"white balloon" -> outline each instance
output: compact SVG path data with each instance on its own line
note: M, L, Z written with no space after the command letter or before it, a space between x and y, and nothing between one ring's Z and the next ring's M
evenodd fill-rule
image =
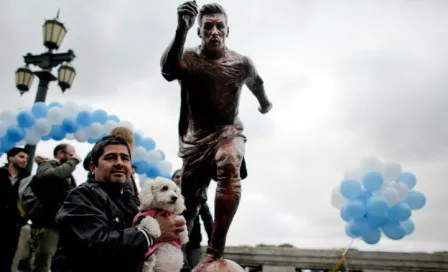
M361 170L365 173L373 171L381 171L383 167L383 165L381 161L378 158L374 157L366 157L362 159L360 165Z
M34 128L36 133L42 136L48 135L50 132L52 128L52 126L47 118L38 118L40 119L36 119L36 122Z
M66 134L65 138L68 140L74 140L75 138L74 139L74 134L67 133L69 134Z
M392 186L386 186L381 190L381 194L385 199L388 202L389 206L392 206L398 203L398 193L396 189Z
M345 172L344 177L344 179L348 180L352 180L361 181L363 174L361 170L362 169L349 169Z
M84 111L93 112L94 110L94 109L91 105L85 104L79 106L79 111Z
M104 125L103 127L103 131L108 135L110 134L112 130L118 126L118 123L116 121L112 120L108 120Z
M167 173L171 173L172 171L173 166L172 163L166 160L161 160L159 166L161 171Z
M129 130L133 131L133 127L132 123L131 123L128 121L121 121L118 126L120 127L124 127L129 129Z
M400 202L406 199L407 196L409 191L408 187L403 183L394 183L393 186L396 189L397 193L397 202Z
M39 142L41 138L41 134L37 131L36 127L29 129L26 130L25 137L24 141L30 145L35 145Z
M17 124L17 116L18 112L14 110L5 110L0 113L0 120L2 121L8 126Z
M23 140L19 142L15 145L18 146L24 146L27 142L24 140Z
M396 180L401 173L402 172L402 168L400 164L398 163L393 162L389 162L384 164L381 170L381 172L384 178L384 182L387 183L391 183L391 182Z
M347 199L345 199L342 195L340 191L340 188L341 187L337 186L332 189L331 200L331 202L332 206L339 210L347 203Z
M159 152L155 150L148 151L145 157L145 160L150 163L158 163L162 160L160 152Z
M99 123L94 122L90 127L90 133L91 137L95 138L99 138L102 134L103 130L103 126Z
M76 117L79 111L79 107L76 103L72 101L67 101L69 102L64 103L63 108L65 118L66 117Z
M8 126L4 121L0 120L0 137L2 137L6 134Z
M81 142L85 142L89 139L90 135L90 128L88 127L83 127L81 128L80 128L75 132L74 137L77 141Z
M60 125L62 122L64 118L64 110L58 107L53 107L48 110L48 114L47 118L50 124L53 125Z
M144 158L148 155L147 154L146 150L142 147L138 146L140 147L135 148L134 153L133 151L132 156L133 160L137 161L141 161L146 159Z

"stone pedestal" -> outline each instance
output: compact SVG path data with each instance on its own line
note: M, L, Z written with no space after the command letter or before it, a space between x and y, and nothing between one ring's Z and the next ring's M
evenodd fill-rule
M265 272L294 272L296 271L295 267L291 266L279 266L263 265L262 271Z

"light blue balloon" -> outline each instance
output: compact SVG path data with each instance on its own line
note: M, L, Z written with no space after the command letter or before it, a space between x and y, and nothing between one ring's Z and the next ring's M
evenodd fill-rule
M343 208L345 208L347 213L351 218L358 219L363 218L365 214L365 206L361 201L357 200L352 200L345 204Z
M155 142L152 138L146 137L142 139L141 138L140 145L148 151L154 150L156 146Z
M139 161L134 164L136 168L136 173L142 175L142 174L146 174L146 173L149 169L149 164L145 161Z
M61 125L53 125L51 130L48 136L50 136L50 138L56 141L60 141L64 139L66 135L66 132L63 130Z
M373 216L368 214L366 217L366 220L370 227L372 228L376 228L384 226L386 224L391 220L386 216Z
M420 209L424 207L426 203L426 198L424 194L420 192L414 191L409 191L405 201L409 206L412 210L416 210Z
M29 128L35 125L36 119L31 111L22 111L24 112L20 112L17 116L17 122L20 127L25 128Z
M346 222L348 222L352 220L352 218L347 212L347 210L345 206L340 210L340 215L342 219Z
M372 197L372 193L370 193L370 192L363 189L361 193L357 198L357 200L359 200L365 204L366 204L368 200Z
M354 235L351 230L351 226L349 222L345 227L345 231L346 235L350 237L351 238L356 238L359 236Z
M412 211L408 204L405 202L401 202L389 208L387 214L390 220L391 219L393 221L403 221L409 219L412 213Z
M161 156L161 160L165 160L166 157L164 152L160 150L157 150Z
M75 118L67 118L65 119L64 119L61 125L61 129L66 133L75 133L78 129L78 124Z
M358 181L354 180L343 180L340 185L340 191L342 195L343 196L348 199L350 200L354 200L358 198L362 192L362 188L360 183Z
M135 132L133 132L134 138L135 146L141 146L141 144L143 137L139 134Z
M21 127L14 125L7 127L6 138L8 142L16 143L24 139L25 137L25 131Z
M46 118L48 114L48 109L44 102L37 102L32 106L31 111L35 118L39 119L40 118Z
M100 110L95 110L92 114L92 120L93 124L95 122L99 123L103 125L104 124L108 121L108 115L106 111L99 109Z
M349 222L349 229L352 234L358 237L361 236L367 235L369 232L371 228L370 227L364 219L359 219L357 220L353 220Z
M368 172L365 174L364 175L362 179L362 183L365 189L370 192L374 192L380 189L382 186L384 182L384 179L381 173L376 171L371 171L373 172Z
M405 238L406 233L404 229L400 224L400 223L392 221L392 222L387 223L386 225L382 227L382 230L386 237L393 240L401 240L404 236Z
M380 196L373 196L367 201L366 206L366 211L368 215L377 216L386 216L388 211L388 204L384 197Z
M378 243L381 239L381 232L379 228L371 228L367 233L362 236L362 237L364 241L365 242L370 245L374 245Z
M161 172L159 168L156 164L150 163L148 164L149 168L146 173L146 175L150 178L154 179L160 176Z
M92 123L92 115L90 112L86 111L80 111L77 115L76 120L79 125L79 126L83 127L87 127L91 125Z
M408 188L410 190L412 190L415 186L417 182L416 176L413 173L409 172L404 172L400 174L396 181L397 182L405 184Z
M413 221L410 219L409 219L399 223L401 224L401 225L404 230L406 235L409 235L413 233L415 229L415 225Z
M115 115L111 115L107 117L109 118L107 119L115 121L116 123L120 123L120 119Z

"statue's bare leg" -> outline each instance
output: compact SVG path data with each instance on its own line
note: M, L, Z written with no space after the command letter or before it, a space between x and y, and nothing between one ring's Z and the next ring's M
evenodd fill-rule
M215 217L212 236L207 251L207 256L201 263L209 262L221 258L224 252L227 234L239 204L241 195L240 169L245 149L244 140L240 138L234 138L222 143L216 154L215 159L217 170L217 189L215 199Z

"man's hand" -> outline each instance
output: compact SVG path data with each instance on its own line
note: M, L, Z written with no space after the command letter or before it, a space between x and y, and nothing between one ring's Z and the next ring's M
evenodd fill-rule
M178 16L178 28L182 31L187 31L193 26L198 13L198 9L197 6L196 1L189 1L180 5L177 10Z
M74 154L71 158L75 159L79 162L78 163L82 161L82 160L80 156L76 154Z
M179 237L178 233L184 231L186 228L186 223L185 219L181 217L177 217L176 215L166 216L165 216L163 211L159 212L157 212L154 217L157 221L159 223L160 229L161 234L159 238L156 239L157 242L165 242L172 241L178 239L179 239Z
M272 108L272 104L271 102L267 102L266 104L260 106L258 109L262 114L265 114L269 112Z

